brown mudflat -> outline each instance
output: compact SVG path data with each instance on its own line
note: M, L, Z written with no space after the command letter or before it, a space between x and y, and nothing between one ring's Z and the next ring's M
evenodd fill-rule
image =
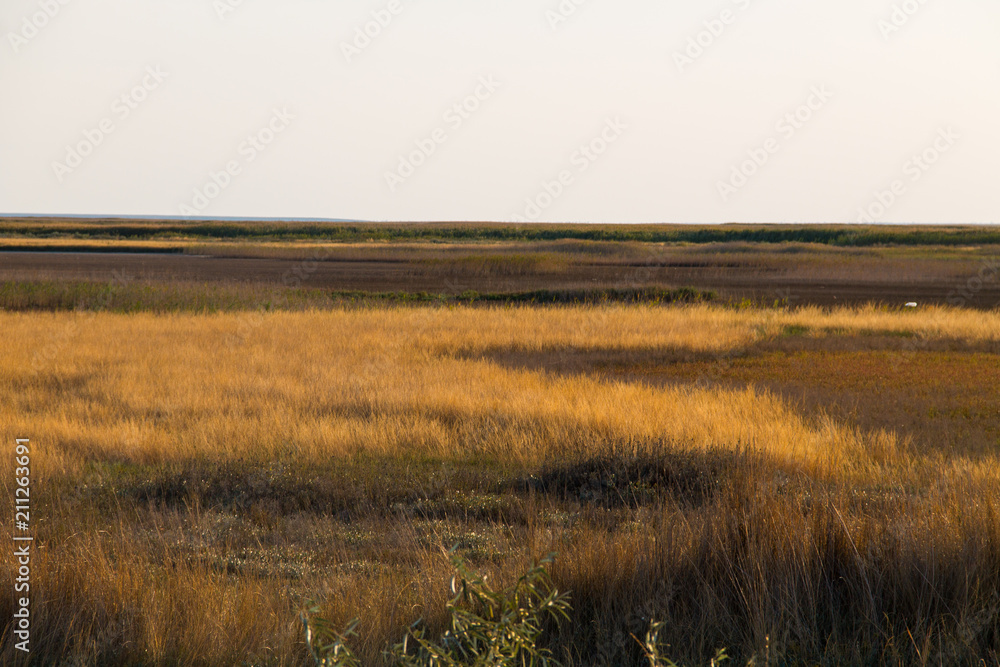
M456 294L469 290L485 293L546 289L614 288L656 285L714 290L722 299L749 299L764 303L780 301L795 305L853 305L873 301L897 306L907 302L959 305L990 310L1000 305L1000 285L995 272L979 273L984 260L970 258L955 261L886 259L867 255L831 263L809 264L807 257L791 263L786 256L764 255L751 261L734 261L730 253L686 252L681 250L646 261L622 260L593 261L590 257L573 258L555 267L520 267L515 270L478 266L460 257L454 261L399 257L330 256L316 263L304 258L101 252L0 252L0 281L58 280L112 281L116 271L135 280L266 284L337 290L396 291Z

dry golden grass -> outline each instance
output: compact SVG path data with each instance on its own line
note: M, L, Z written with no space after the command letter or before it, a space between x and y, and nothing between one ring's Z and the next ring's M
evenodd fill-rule
M96 455L140 464L202 456L252 456L268 460L285 439L294 441L305 456L325 457L361 451L455 456L482 453L528 462L559 454L583 433L606 438L659 438L701 446L742 444L803 462L817 452L840 452L849 440L830 425L812 428L771 395L705 388L656 389L632 384L501 368L485 355L498 350L561 350L640 353L654 361L664 349L727 354L795 326L851 332L928 330L929 334L973 341L1000 338L996 314L931 310L923 313L735 311L705 307L680 308L524 309L393 309L205 316L5 315L2 320L9 344L3 352L5 384L13 389L10 418L21 417L10 426L47 434L54 446L46 449L48 469L71 472ZM34 356L47 338L61 347L38 361Z
M1000 313L953 310L737 310L707 307L379 308L293 313L196 315L0 313L0 435L32 438L38 550L31 579L39 618L32 631L42 661L122 664L303 664L295 614L307 598L319 598L335 621L361 615L364 633L358 649L368 662L419 615L439 624L448 567L438 549L458 543L483 568L506 581L534 557L557 550L556 581L573 594L574 622L549 638L570 664L638 664L639 650L627 633L642 634L651 615L666 620L675 655L697 661L725 645L740 659L867 664L982 659L995 665L1000 644L1000 517L1000 447L924 451L900 429L857 425L818 410L805 410L764 387L723 383L719 369L765 344L780 345L790 331L821 346L876 336L897 341L900 364L917 363L929 340L988 346L1000 341ZM635 369L669 369L695 361L703 370L676 382L656 383L634 376ZM0 660L17 665L8 633ZM0 568L9 578L15 563L5 550ZM0 485L11 496L11 474Z

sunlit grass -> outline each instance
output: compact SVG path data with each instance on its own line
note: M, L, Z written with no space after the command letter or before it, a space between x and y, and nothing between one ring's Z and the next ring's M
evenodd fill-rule
M421 615L433 630L442 624L449 564L439 549L455 546L498 581L510 583L531 559L555 550L554 581L573 596L573 622L543 639L568 664L641 664L641 648L630 635L643 636L652 617L666 622L660 634L680 659L702 661L724 646L741 661L766 654L786 662L918 663L925 656L997 659L1000 573L1000 443L921 450L903 425L860 426L819 410L807 410L753 381L726 383L737 360L808 339L820 350L877 339L909 369L909 383L932 390L936 365L920 366L924 347L945 341L989 348L1000 340L1000 313L944 309L743 309L712 306L370 307L298 312L196 314L0 313L0 434L33 438L38 548L32 584L37 587L39 655L107 664L301 664L306 657L296 615L311 599L336 623L359 615L365 622L354 650L368 662ZM0 566L8 577L16 564L5 551ZM7 637L1 660L15 660ZM676 368L671 382L649 381Z

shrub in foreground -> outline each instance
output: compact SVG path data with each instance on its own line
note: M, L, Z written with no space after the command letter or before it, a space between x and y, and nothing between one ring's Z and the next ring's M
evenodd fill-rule
M553 559L551 554L534 565L510 588L495 592L486 582L486 578L474 573L454 549L449 553L455 572L451 585L453 596L446 605L451 627L436 641L428 637L419 620L401 642L384 651L386 662L396 667L506 667L522 666L558 667L562 664L539 641L548 622L568 620L571 607L567 593L561 593L554 587L546 569ZM353 619L343 631L337 630L319 615L319 608L314 606L301 616L309 653L317 667L360 667L361 663L347 644L360 623L359 619ZM653 622L641 645L650 667L678 667L674 662L661 656L658 635L662 623ZM710 664L714 667L727 659L725 651L719 651Z

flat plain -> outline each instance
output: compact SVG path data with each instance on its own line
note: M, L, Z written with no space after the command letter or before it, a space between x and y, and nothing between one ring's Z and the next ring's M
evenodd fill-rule
M713 229L540 227L515 234L500 226L334 226L316 233L243 224L240 234L155 223L7 220L0 227L0 360L0 434L33 439L36 554L32 566L34 664L167 665L308 665L299 612L314 602L337 628L361 619L352 647L365 664L382 664L382 652L420 618L431 633L443 629L452 569L444 552L452 548L492 581L511 584L535 560L553 552L552 582L571 597L570 620L547 628L542 640L565 665L647 665L638 639L658 620L665 655L683 665L702 665L724 647L735 664L1000 664L1000 246L989 230L824 228L719 228ZM4 620L0 663L23 664ZM17 561L4 549L0 570L12 582ZM13 498L13 460L0 485ZM11 618L14 602L0 599L0 618Z

